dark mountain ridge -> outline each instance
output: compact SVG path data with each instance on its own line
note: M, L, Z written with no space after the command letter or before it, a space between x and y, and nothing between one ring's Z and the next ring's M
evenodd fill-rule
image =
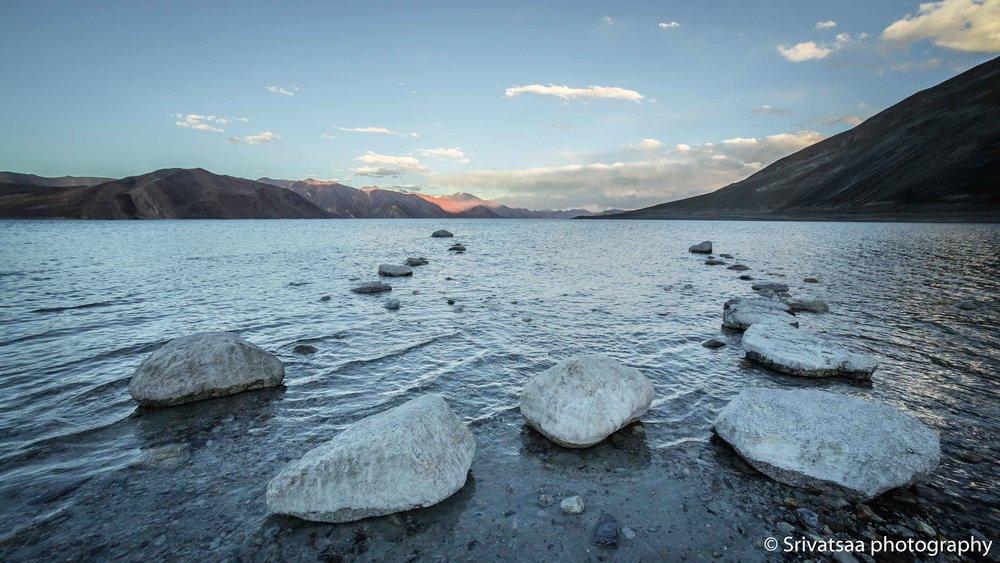
M854 128L824 140L773 163L744 180L710 193L623 213L603 215L595 218L634 219L749 219L970 221L1000 222L1000 58L995 58L933 87L917 93L879 113Z
M13 184L0 184L0 217L104 219L239 219L262 218L326 218L331 216L290 190L249 180L216 174L199 169L166 169L87 187L61 187L43 188Z
M5 171L0 171L0 183L28 186L57 187L72 187L93 186L113 180L113 178L95 177L61 176L63 177L44 177L33 174L28 174Z

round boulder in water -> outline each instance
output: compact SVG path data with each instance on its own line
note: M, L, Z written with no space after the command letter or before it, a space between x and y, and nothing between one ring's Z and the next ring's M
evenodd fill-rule
M443 230L437 230L432 233L430 237L439 238L444 238L453 237L453 234L451 232L441 229Z
M638 419L647 411L654 397L652 383L636 369L624 365L610 358L594 354L584 354L567 359L540 374L526 385L521 393L520 410L529 425L559 445L572 448L584 448L598 443L614 432Z
M714 431L756 469L773 479L790 485L837 492L853 499L867 500L891 489L908 485L931 473L940 461L940 443L936 433L917 419L888 405L863 400L842 394L816 390L785 390L754 388L743 391L724 408L714 423Z
M788 306L778 300L757 297L755 298L734 298L729 300L724 304L723 313L723 327L742 331L754 324L772 321L797 327L798 323Z
M185 336L172 340L148 356L134 373L129 384L129 392L141 406L170 406L257 389L279 385L284 377L284 368L278 358L233 333L225 332L210 332Z
M466 425L459 421L443 398L435 394L428 394L356 422L329 441L311 450L278 474L267 486L266 501L270 512L298 517L306 520L338 523L434 505L449 497L464 485L475 451L474 437Z

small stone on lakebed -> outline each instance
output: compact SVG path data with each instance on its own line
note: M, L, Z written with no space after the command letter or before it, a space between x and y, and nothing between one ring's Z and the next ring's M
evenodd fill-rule
M305 344L299 344L294 347L293 349L293 353L305 355L315 353L318 349L313 346Z
M702 342L701 346L711 349L717 349L725 346L726 344L722 341L713 338Z
M609 513L602 513L596 528L594 536L594 542L596 546L616 548L618 546L620 529L620 525L616 517Z

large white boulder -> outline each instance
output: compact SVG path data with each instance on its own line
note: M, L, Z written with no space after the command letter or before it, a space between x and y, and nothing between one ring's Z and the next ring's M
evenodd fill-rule
M698 244L693 245L689 248L689 252L693 253L712 254L712 241L705 241Z
M755 468L773 479L790 485L837 492L855 499L869 499L891 489L907 485L924 477L934 470L940 460L940 443L936 433L917 419L885 404L866 401L847 395L816 390L785 390L753 388L743 391L720 412L714 424L714 431Z
M653 384L636 369L625 366L610 358L594 354L583 354L567 359L538 375L523 388L519 409L530 426L554 442L565 447L582 448L598 443L614 432L636 420L647 411L654 397Z
M133 375L129 384L129 392L141 406L169 406L256 389L280 385L284 377L284 367L278 358L233 333L225 332L210 332L185 336L172 340L152 353L142 362Z
M838 344L824 340L818 336L782 323L765 322L751 325L744 333L742 339L742 347L748 359L775 370L794 375L809 377L841 376L862 380L871 380L872 375L879 364L870 356L853 352Z
M449 497L464 485L475 451L475 442L472 433L454 414L443 398L435 394L427 394L396 407L358 421L329 441L313 449L282 471L267 485L266 501L270 512L295 516L307 520L327 522L345 522L433 505Z
M751 298L734 298L729 300L724 304L723 317L723 327L742 331L754 324L771 321L797 327L798 322L787 305L777 300L759 297Z

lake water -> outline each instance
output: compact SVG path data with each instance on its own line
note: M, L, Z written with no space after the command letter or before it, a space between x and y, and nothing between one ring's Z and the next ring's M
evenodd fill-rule
M664 221L660 222L474 220L329 220L323 221L0 222L0 559L44 556L113 558L188 557L207 552L255 557L315 555L285 537L322 553L353 557L477 557L477 548L502 557L536 548L528 558L595 556L584 523L565 522L534 504L540 491L559 496L581 490L597 518L602 501L641 533L619 556L661 556L688 525L658 511L657 491L688 506L700 503L676 484L687 475L726 475L731 501L738 508L743 486L781 497L793 490L734 470L737 461L711 435L710 422L729 399L748 386L818 387L889 403L920 418L942 434L942 463L916 491L920 513L944 531L964 534L1000 523L1000 407L998 306L1000 227L983 225ZM453 499L401 521L388 518L337 527L305 524L268 516L262 497L268 480L288 462L357 420L428 392L441 393L462 420L472 423L478 446L469 485ZM636 444L572 452L552 447L525 428L516 406L524 381L573 353L604 353L640 370L653 381L658 398L641 422L645 432ZM722 304L729 298L753 293L739 273L786 282L794 296L815 295L831 304L829 314L799 314L802 327L875 355L881 363L870 387L834 380L814 382L776 374L744 361L738 334L720 331ZM130 375L145 356L174 336L215 330L233 331L279 356L286 366L285 387L161 410L138 411L126 390ZM409 279L392 279L393 293L369 297L348 292L355 284L375 279L378 263L400 263L411 255L430 259ZM687 547L753 555L755 535L769 530L767 518L736 538L710 535ZM688 245L708 239L752 270L736 273L687 252ZM152 463L146 452L167 445L181 452L173 463ZM729 344L716 352L699 345L712 336ZM312 356L292 353L301 342L318 348ZM429 238L438 227L450 229L456 239ZM403 303L397 312L381 307L390 295ZM463 255L445 250L457 240L469 247ZM962 460L963 451L984 457L978 464ZM654 520L675 522L669 532Z

